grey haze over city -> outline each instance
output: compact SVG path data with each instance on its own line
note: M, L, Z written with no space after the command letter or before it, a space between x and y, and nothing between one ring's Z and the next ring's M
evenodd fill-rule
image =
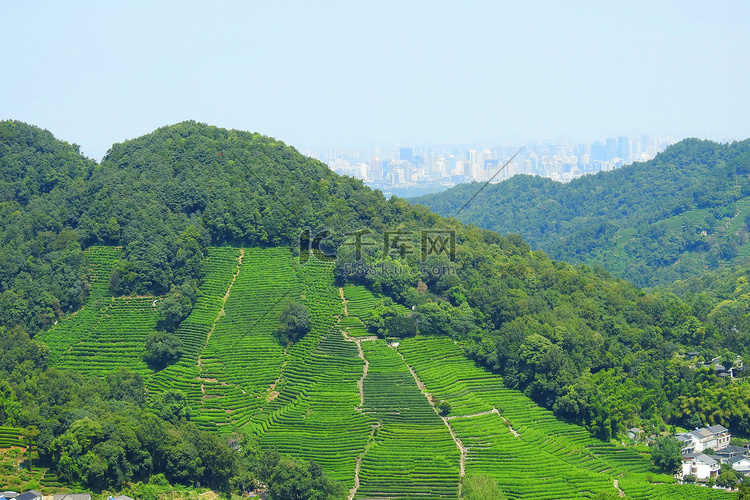
M715 3L691 1L629 2L327 2L98 2L84 0L68 2L3 2L0 20L0 39L6 71L0 82L0 119L17 119L51 130L58 138L79 144L86 155L100 159L112 144L142 135L158 127L188 119L271 135L302 150L326 151L337 148L381 148L392 152L411 147L417 157L421 147L459 144L466 148L445 148L446 163L454 150L478 151L482 161L507 157L491 150L528 144L588 144L588 153L594 142L627 136L633 155L657 146L658 138L696 137L723 140L750 138L750 29L750 3L739 0ZM655 141L637 152L644 133ZM573 148L562 156L583 156Z

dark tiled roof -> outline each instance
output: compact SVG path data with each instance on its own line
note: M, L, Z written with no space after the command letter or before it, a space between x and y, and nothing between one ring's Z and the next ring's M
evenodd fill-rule
M53 496L54 500L91 500L91 495L86 493L72 493L70 494L57 494Z
M747 448L736 446L730 445L723 448L715 451L717 455L743 455L749 452Z
M42 493L39 492L34 490L29 491L21 494L16 497L16 500L35 500L42 497Z
M706 427L709 431L715 434L719 433L728 432L728 429L721 425L714 425L712 426Z

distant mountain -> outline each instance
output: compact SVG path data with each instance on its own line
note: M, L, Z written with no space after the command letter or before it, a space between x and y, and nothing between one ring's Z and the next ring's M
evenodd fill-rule
M564 185L545 178L518 175L502 183L489 186L462 211L457 212L477 191L479 184L462 184L442 193L409 199L415 203L424 204L442 215L503 233L519 233L532 247L543 250L555 259L600 266L640 286L652 286L695 275L707 268L715 268L740 261L750 255L750 247L747 243L750 218L750 140L725 144L695 139L687 139L672 146L651 161L629 165L616 170L582 177Z

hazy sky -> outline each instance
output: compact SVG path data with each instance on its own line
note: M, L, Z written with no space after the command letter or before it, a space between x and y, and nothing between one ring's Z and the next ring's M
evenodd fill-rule
M526 141L547 138L585 140L644 133L720 139L750 137L750 1L593 1L589 2L485 1L258 2L242 1L0 1L0 119L18 119L50 130L59 138L80 144L84 153L99 159L112 144L147 133L158 127L188 119L271 135L301 149L310 147Z

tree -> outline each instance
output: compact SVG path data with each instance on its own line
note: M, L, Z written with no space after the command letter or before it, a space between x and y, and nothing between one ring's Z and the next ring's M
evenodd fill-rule
M404 338L417 334L418 324L417 320L419 316L417 313L408 313L408 314L390 317L385 318L384 324L385 326L384 335L388 337L395 337Z
M287 344L295 341L307 334L310 330L312 325L307 308L303 305L297 302L289 302L285 307L280 318L280 323L276 330L276 334L282 344Z
M40 433L39 429L35 426L30 426L25 428L23 434L27 441L28 466L28 470L32 472L32 447L38 438Z
M170 389L154 397L153 409L158 415L162 419L173 423L182 420L189 420L191 411L186 395L181 391Z
M275 448L271 448L265 450L257 465L256 472L258 478L263 482L268 483L273 475L276 467L279 463L281 459L281 456Z
M653 462L664 472L671 474L678 470L682 462L682 454L680 442L670 436L665 436L656 440L651 446L651 454Z
M176 443L168 452L166 458L166 473L171 482L179 482L185 484L189 484L197 479L203 474L204 470L201 455L201 451L192 443L188 440L183 440Z
M500 500L505 498L496 481L491 477L484 475L469 475L464 479L462 487L462 496L463 500Z
M111 399L130 402L140 407L143 407L148 397L148 393L142 377L138 374L124 367L118 369L108 373L106 377L106 382L109 387L108 396Z
M159 370L178 360L183 353L181 340L176 335L167 332L152 333L146 337L144 359L149 366L155 370Z
M737 485L739 478L734 470L727 464L722 464L720 473L716 480L716 484L723 487L728 488L733 488Z
M438 407L439 412L441 416L445 416L449 414L452 408L450 403L447 401L443 400L439 402Z
M739 496L738 494L737 500L750 500L750 486L748 485L742 484L739 488Z
M184 285L178 288L173 286L168 295L158 303L157 310L161 318L161 324L168 332L174 332L185 318L192 312L193 302L188 294L184 293L183 287L189 290L189 285Z
M337 500L346 498L347 491L343 485L333 480L324 474L319 464L302 460L286 457L282 457L275 465L272 475L268 483L271 500Z
M3 378L0 378L0 425L14 425L16 416L20 414L22 407L17 399L9 382Z
M301 461L288 458L282 458L276 466L269 485L269 492L273 500L304 500L308 499L312 484L310 474L307 466Z

